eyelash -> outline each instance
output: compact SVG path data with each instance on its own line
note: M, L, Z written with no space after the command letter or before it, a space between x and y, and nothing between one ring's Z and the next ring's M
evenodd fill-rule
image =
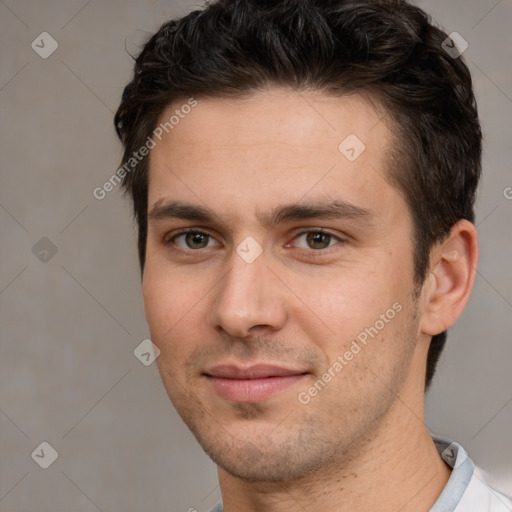
M323 256L331 253L333 248L347 241L321 228L312 229L309 229L298 232L293 238L293 241L304 235L311 233L319 233L327 235L336 240L337 242L323 249L312 249L296 248L303 253L307 253L308 256ZM190 233L197 234L202 234L214 239L213 235L195 228L190 228L181 230L170 237L167 235L164 239L164 245L170 247L173 251L190 253L195 252L200 252L202 249L185 249L178 246L175 243L176 238Z

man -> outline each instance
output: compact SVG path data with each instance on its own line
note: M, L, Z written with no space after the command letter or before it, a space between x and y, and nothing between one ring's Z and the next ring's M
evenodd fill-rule
M469 71L460 57L444 49L455 47L444 32L432 25L421 10L403 1L341 0L221 0L161 27L136 59L134 78L126 89L114 123L126 150L120 176L133 202L138 229L145 309L163 383L179 414L218 467L223 503L213 510L236 511L501 511L512 510L512 502L490 488L460 445L431 437L424 423L424 396L449 329L461 313L472 290L478 253L473 207L481 166L481 134Z

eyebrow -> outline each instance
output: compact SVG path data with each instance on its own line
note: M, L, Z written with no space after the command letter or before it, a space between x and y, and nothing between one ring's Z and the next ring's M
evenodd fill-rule
M371 223L374 216L370 211L342 200L325 199L316 201L283 205L273 208L270 214L257 215L262 224L271 227L279 224L298 220L317 219L345 219L354 220L358 222ZM161 199L153 206L148 214L148 220L155 221L166 219L181 219L199 222L214 223L220 217L210 209L206 207L178 201L166 201Z

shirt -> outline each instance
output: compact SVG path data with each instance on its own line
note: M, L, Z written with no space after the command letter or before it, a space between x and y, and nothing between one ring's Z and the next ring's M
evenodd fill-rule
M433 438L436 446L442 458L452 469L450 477L445 487L430 512L512 512L512 499L495 490L488 484L482 471L476 467L464 449L458 443L439 438ZM208 512L223 512L223 504L219 503Z

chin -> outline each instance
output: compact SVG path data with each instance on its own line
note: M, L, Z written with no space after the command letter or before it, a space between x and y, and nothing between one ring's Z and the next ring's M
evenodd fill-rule
M326 466L335 459L336 453L323 441L312 432L299 431L295 432L287 432L283 438L277 437L269 437L267 428L265 434L256 435L251 439L238 439L224 431L225 437L221 438L208 435L203 432L197 432L197 429L191 429L202 448L215 464L231 475L250 482L286 482L300 479ZM247 429L253 433L254 429Z

